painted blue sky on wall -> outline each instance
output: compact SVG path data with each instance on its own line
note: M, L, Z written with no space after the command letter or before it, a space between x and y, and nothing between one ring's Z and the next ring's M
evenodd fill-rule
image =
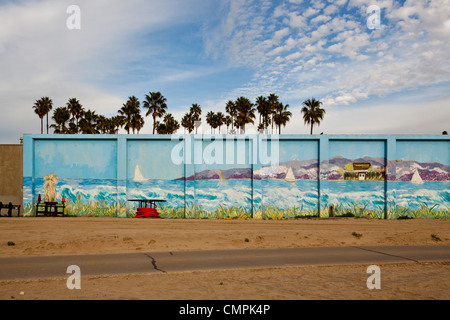
M414 160L418 162L424 162L429 163L438 162L446 165L450 165L450 150L447 141L435 141L431 142L425 141L399 141L397 144L397 160Z
M41 178L52 173L56 174L59 178L70 179L85 179L88 177L91 179L115 179L117 176L117 145L115 140L93 140L88 143L83 143L83 141L70 140L42 141L37 140L35 143L35 176Z
M305 160L318 159L318 141L300 141L302 142L294 141L281 141L280 144L280 162L285 162L295 160L301 161Z
M329 141L329 157L330 159L337 156L342 156L346 158L353 159L361 158L365 156L368 156L376 158L379 157L385 157L385 141L353 141L350 143L347 141L341 140L343 141Z
M136 166L139 166L143 179L167 179L169 180L178 178L184 174L184 169L183 165L177 164L171 157L173 148L180 143L179 141L161 140L152 141L140 140L132 140L128 142L128 159L127 178L132 181L135 177Z

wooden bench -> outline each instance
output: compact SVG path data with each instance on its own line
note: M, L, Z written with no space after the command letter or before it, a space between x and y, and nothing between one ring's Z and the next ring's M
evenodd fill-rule
M20 214L20 211L21 205L13 205L11 202L8 204L7 205L0 202L0 217L1 215L1 210L4 209L8 209L8 216L11 217L12 217L12 211L13 209L17 209L17 216L21 215Z

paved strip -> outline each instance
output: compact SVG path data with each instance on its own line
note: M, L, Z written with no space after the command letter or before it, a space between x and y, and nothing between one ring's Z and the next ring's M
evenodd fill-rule
M66 278L70 275L66 273L68 266L75 265L80 267L82 276L93 276L119 274L154 273L162 273L201 270L216 270L227 269L315 265L369 264L436 261L450 261L450 246L363 246L359 247L318 247L296 248L252 249L204 251L158 252L93 255L0 258L0 280L36 279L55 278Z

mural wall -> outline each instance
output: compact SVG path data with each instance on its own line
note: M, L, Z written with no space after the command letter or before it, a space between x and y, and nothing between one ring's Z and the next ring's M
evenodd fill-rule
M163 199L167 201L158 210L163 218L257 218L270 219L314 217L327 217L331 211L334 216L350 216L374 218L450 218L450 139L445 136L305 136L297 135L275 136L207 136L101 135L24 135L24 176L23 181L24 215L33 216L39 195L45 202L45 178L53 174L57 177L56 190L58 203L64 198L66 207L65 214L71 216L95 216L134 217L137 205L130 199Z

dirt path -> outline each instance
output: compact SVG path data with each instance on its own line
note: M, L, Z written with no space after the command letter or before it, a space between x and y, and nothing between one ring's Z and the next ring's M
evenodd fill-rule
M105 218L1 218L0 223L0 257L39 255L55 255L184 250L329 246L376 245L438 245L450 243L450 220L371 220L350 218L266 221L258 220L148 220ZM186 299L212 299L217 300L238 299L248 300L349 299L437 299L448 300L450 296L450 264L446 262L433 263L381 264L381 290L369 290L365 284L369 276L366 265L298 267L189 272L165 274L147 274L98 277L82 277L80 290L68 290L65 279L0 282L0 299L161 299L165 300Z

